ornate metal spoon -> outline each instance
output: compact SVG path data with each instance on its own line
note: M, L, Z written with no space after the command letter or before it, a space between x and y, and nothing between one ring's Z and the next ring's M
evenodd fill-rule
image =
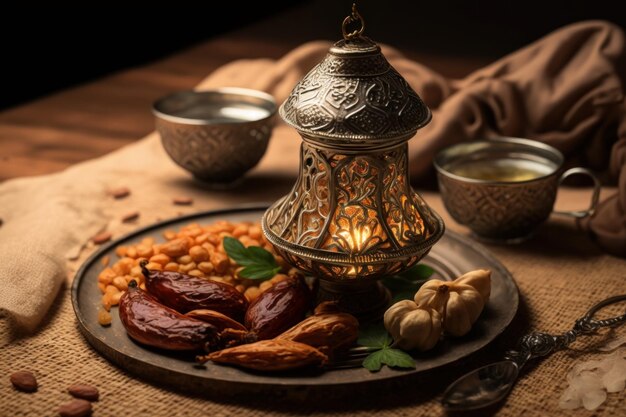
M590 334L603 327L611 327L626 322L626 314L603 320L597 320L593 318L597 311L609 305L626 300L626 294L606 299L593 306L581 319L577 320L573 328L561 335L555 336L545 333L532 333L524 336L520 341L518 350L512 350L505 352L504 360L477 369L463 376L450 385L443 394L442 404L446 410L454 411L479 409L496 403L505 398L513 386L521 369L528 360L548 355L555 351L566 347L574 341L578 336Z

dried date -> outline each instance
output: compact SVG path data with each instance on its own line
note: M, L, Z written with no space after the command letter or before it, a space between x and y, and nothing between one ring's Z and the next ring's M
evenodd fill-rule
M209 280L172 271L151 271L146 268L146 263L141 263L141 267L146 280L146 290L164 304L181 313L202 309L217 311L237 321L241 322L248 306L248 301L236 288L228 284Z
M312 301L311 292L301 276L294 276L276 284L259 295L250 305L245 316L245 324L248 329L255 334L258 340L264 340L274 338L283 332L302 320L309 309Z
M168 307L161 304L149 294L137 287L137 282L131 279L127 293L122 296L119 306L119 314L121 321L130 337L140 343L168 350L191 350L204 349L208 350L218 342L218 331L213 325L193 318L187 317Z

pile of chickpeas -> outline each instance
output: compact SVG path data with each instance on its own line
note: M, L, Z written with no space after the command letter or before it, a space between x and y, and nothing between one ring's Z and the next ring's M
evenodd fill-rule
M141 288L145 290L144 277L139 264L144 260L148 261L146 267L150 270L176 271L186 274L232 285L250 301L256 299L263 291L293 274L297 274L297 270L289 268L283 259L275 253L272 246L264 237L259 224L250 222L233 223L226 221L220 221L204 226L196 223L186 225L178 231L170 230L163 232L166 243L156 243L152 237L145 238L135 245L116 247L116 254L119 258L113 265L105 267L98 276L98 286L102 293L102 305L105 310L99 313L99 322L104 325L110 323L109 308L118 304L130 281L135 280ZM223 239L228 236L236 238L245 246L260 246L272 253L281 269L280 273L269 280L260 282L240 277L238 273L242 268L226 254L223 245Z

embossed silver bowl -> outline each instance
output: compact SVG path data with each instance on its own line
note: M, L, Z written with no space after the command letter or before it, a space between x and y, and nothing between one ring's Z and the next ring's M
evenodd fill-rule
M516 243L527 239L552 213L581 218L592 215L598 202L600 187L600 182L592 172L584 168L572 168L562 173L563 155L557 149L537 141L525 139L503 137L494 139L456 144L441 150L433 160L438 173L439 188L446 208L450 214L457 222L470 228L476 238L492 243ZM587 210L573 211L553 211L558 187L564 179L573 175L587 175L594 181L594 189L590 206ZM501 168L513 165L517 171L524 173L533 172L529 177L503 178ZM478 178L464 173L458 168L482 169L482 175L488 174L494 178Z
M197 178L212 185L227 187L239 179L259 162L266 150L273 126L277 106L272 96L260 91L238 88L221 88L208 91L189 91L177 92L157 100L153 106L153 112L156 118L156 128L160 135L164 149L177 164L190 172Z

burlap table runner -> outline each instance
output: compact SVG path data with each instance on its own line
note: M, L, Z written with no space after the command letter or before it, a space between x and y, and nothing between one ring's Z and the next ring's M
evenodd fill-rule
M68 278L48 311L43 303L28 308L43 310L44 322L32 336L12 329L6 319L0 322L0 374L5 375L0 387L0 415L55 415L58 405L67 400L66 386L79 381L100 387L102 398L95 406L96 415L143 415L147 416L194 415L263 415L270 412L277 414L414 415L442 415L437 399L446 383L472 367L496 358L501 348L511 347L515 338L529 328L557 332L570 328L574 320L595 301L626 291L624 275L626 261L605 254L571 222L554 219L540 229L535 239L518 246L490 248L516 278L521 294L520 312L511 330L486 350L459 365L428 376L423 381L401 391L372 398L350 398L338 404L302 403L294 406L243 398L227 401L194 397L160 388L126 373L101 358L84 340L77 329L69 295L69 283L77 267L94 249L89 243L83 251L78 250L90 235L105 228L118 236L139 226L182 213L232 206L242 202L272 201L289 190L297 173L299 139L291 129L279 124L276 128L266 157L238 189L228 192L217 192L204 189L168 159L154 134L137 143L99 159L77 165L59 174L33 179L16 180L4 185L3 193L26 192L33 196L31 202L47 207L47 217L32 206L31 226L22 233L31 243L33 264L43 264L42 274L50 274L50 283L31 289L54 292L54 277L64 270L57 259L42 263L39 258L56 244L70 257L81 255L70 263ZM574 349L556 354L535 368L515 387L510 398L498 414L515 416L576 415L558 409L558 397L565 387L565 373L576 361L596 355L591 342L581 342ZM301 75L300 71L278 65L271 71L260 71L274 64L270 60L245 63L246 71L237 71L242 67L235 64L216 73L200 87L224 85L225 78L232 85L259 85L258 74L264 74L266 86L272 83L277 96L286 93ZM6 375L20 369L34 370L41 387L35 395L16 392L8 383ZM571 208L586 206L589 190L563 190L558 205ZM301 66L317 61L326 44L320 42L295 51L289 59L305 62ZM624 410L623 393L612 394L594 415L615 415ZM449 229L463 231L447 215L438 194L423 193L428 203L444 217ZM133 192L126 200L113 200L106 193L107 187L128 186ZM178 195L193 196L195 205L183 208L171 205L171 198ZM129 210L139 210L141 214L138 224L123 224L119 218ZM24 270L16 269L14 286L28 285L29 277L22 275ZM42 231L63 230L58 224L65 222L72 226L63 233L42 235ZM10 251L15 242L1 240L2 250ZM10 218L2 228L12 228ZM4 288L2 294L6 297L12 294Z

